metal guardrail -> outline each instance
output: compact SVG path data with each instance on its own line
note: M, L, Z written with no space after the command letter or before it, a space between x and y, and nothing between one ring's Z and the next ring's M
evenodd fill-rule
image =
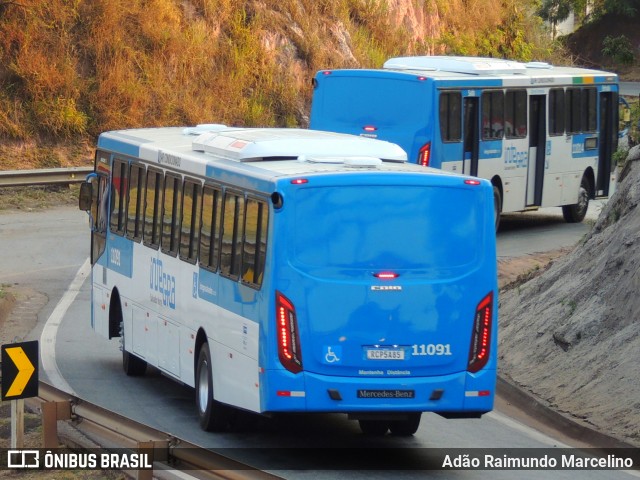
M88 174L94 171L93 167L69 167L67 168L57 168L29 170L20 170L0 171L0 187L32 186L37 185L68 184L82 182Z
M198 446L165 432L160 431L90 403L45 383L40 381L38 397L26 400L31 404L35 404L42 414L44 448L49 449L58 447L58 440L74 448L96 448L96 446L109 449L120 448L153 452L153 469L139 470L133 476L139 480L150 480L163 470L183 470L182 479L190 471L197 471L197 477L203 479L232 480L275 480L281 478L248 466L217 453ZM59 430L57 421L65 421L83 435L66 435Z

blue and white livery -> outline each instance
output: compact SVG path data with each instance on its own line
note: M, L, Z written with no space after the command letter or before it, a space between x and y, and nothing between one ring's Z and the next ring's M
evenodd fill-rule
M315 75L310 128L360 135L395 142L407 151L410 162L488 179L493 185L497 228L500 213L536 209L540 207L562 206L565 219L570 222L583 221L590 198L609 196L612 177L612 155L617 146L618 104L618 77L610 72L569 67L558 67L539 62L523 63L492 58L424 56L389 59L380 70L324 70Z
M421 412L432 411L451 417L477 417L492 409L496 383L497 280L492 188L487 181L408 164L403 149L391 143L343 134L293 129L245 129L206 124L192 129L168 128L126 130L103 133L98 140L95 171L81 189L81 208L90 211L92 228L92 327L106 338L121 338L124 370L130 375L142 375L149 364L194 389L201 426L208 430L224 430L232 424L234 408L264 414L279 412L342 412L359 421L364 432L412 435L418 428Z

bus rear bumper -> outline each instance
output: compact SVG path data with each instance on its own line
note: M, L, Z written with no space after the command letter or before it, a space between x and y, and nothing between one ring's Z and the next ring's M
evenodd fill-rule
M262 412L272 412L296 411L301 412L338 412L342 413L363 412L437 412L444 416L465 417L464 412L475 418L482 414L492 410L496 385L496 369L485 369L475 374L464 372L434 377L402 377L386 378L341 377L321 375L306 372L295 375L285 371L270 371L268 384L264 385Z

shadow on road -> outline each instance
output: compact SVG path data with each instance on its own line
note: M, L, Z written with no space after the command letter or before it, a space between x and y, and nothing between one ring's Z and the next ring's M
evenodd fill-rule
M539 227L548 227L566 223L563 217L560 208L557 213L550 213L530 212L502 214L498 234L506 232L516 232L524 230L530 230Z

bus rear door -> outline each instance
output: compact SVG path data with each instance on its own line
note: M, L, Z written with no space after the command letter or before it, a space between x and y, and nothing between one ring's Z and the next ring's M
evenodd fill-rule
M599 119L599 144L598 169L596 183L596 196L601 196L608 197L610 188L612 164L612 155L617 146L617 131L615 118L617 114L617 94L614 92L599 92L599 107L600 112Z
M526 206L538 206L542 205L542 197L544 176L546 148L546 95L531 95L529 98L529 156L527 172Z

